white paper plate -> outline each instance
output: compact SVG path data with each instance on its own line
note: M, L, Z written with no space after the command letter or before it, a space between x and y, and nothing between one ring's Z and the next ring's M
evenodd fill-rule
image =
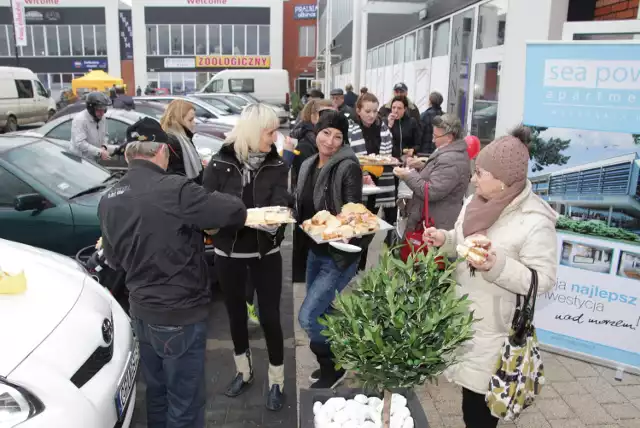
M328 244L335 248L342 251L352 253L356 253L362 251L360 247L342 242L331 242Z

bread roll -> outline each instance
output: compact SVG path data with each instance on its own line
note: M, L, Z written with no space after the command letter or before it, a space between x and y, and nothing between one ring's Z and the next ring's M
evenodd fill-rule
M329 211L323 210L318 212L312 217L312 223L316 225L325 224L327 220L331 217L333 217Z
M342 208L341 212L346 214L355 213L360 214L369 213L369 210L363 204L357 203L346 203Z

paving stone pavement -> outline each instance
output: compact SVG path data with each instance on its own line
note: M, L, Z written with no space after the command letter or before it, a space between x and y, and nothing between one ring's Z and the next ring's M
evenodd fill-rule
M615 370L543 351L543 359L546 371L547 382L541 394L532 407L526 409L516 423L500 423L499 427L530 428L640 428L640 376L625 374L621 382L615 380ZM436 384L426 384L415 389L429 421L429 428L465 428L461 410L461 388L442 379ZM294 321L295 332L298 389L309 386L308 375L318 367L314 357L309 350L305 334ZM293 286L294 300L295 316L305 296L305 285L296 282ZM377 259L379 252L372 249L381 247L382 236L377 236L370 248L368 266L372 266Z
M207 357L206 366L207 388L206 427L237 428L263 427L268 428L292 428L297 426L297 402L295 350L293 322L293 296L291 280L291 241L287 240L282 246L283 264L283 287L281 305L281 316L285 345L285 382L286 406L281 412L270 412L264 407L268 384L267 373L268 361L264 339L259 325L249 327L255 374L255 381L249 390L240 397L228 398L223 393L236 372L233 360L233 347L226 310L219 296L212 304L207 345ZM146 419L144 394L145 386L141 378L138 383L138 392L132 428L143 428L147 426Z

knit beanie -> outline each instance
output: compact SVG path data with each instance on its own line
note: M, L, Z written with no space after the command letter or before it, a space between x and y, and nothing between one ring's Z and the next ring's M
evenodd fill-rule
M345 145L349 144L349 121L343 114L334 110L326 109L320 112L319 120L315 126L314 131L316 135L323 130L329 128L333 128L341 131L343 138L343 144Z
M528 146L531 136L531 132L529 128L523 126L519 126L508 135L495 140L481 150L476 160L476 166L477 166L489 172L497 179L503 182L506 186L510 186L517 182L527 179L528 165L530 158Z

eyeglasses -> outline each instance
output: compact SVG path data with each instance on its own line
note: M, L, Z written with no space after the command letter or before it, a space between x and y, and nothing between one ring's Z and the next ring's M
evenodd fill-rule
M437 139L445 136L451 134L449 133L444 133L440 135L439 135L434 132L433 135L434 139Z

